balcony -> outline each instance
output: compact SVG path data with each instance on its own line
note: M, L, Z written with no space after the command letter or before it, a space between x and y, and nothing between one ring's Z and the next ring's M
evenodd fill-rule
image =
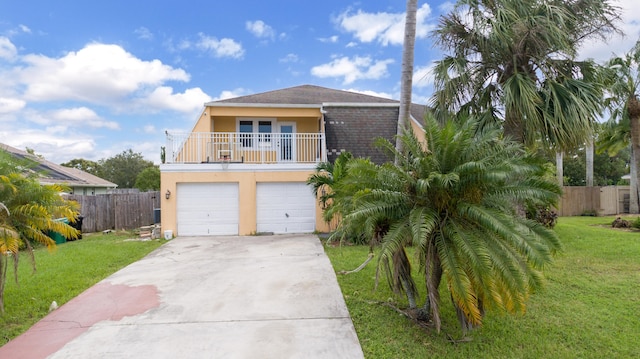
M235 133L213 132L195 132L191 133L167 133L166 144L166 163L177 163L181 164L194 163L225 163L266 164L290 163L297 164L313 164L326 161L326 155L324 135L319 133Z

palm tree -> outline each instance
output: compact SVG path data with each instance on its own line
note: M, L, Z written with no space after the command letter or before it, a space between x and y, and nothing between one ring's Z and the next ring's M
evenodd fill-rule
M608 88L610 95L605 102L611 111L611 123L620 123L619 131L628 128L628 135L631 145L632 162L631 179L630 213L639 213L638 184L639 177L638 172L640 168L640 80L640 39L626 56L612 58L608 61L606 70L607 76L610 81Z
M417 0L407 0L403 49L401 79L401 94L399 112L397 127L397 136L400 136L407 127L409 114L412 101L412 83L414 60L415 37L416 29ZM396 147L399 152L402 152L402 143L398 138L396 141Z
M365 266L373 257L374 248L379 245L382 238L389 229L389 222L394 219L384 215L361 218L347 216L353 209L354 194L370 187L377 182L376 178L377 174L376 170L377 166L367 159L359 158L355 160L349 152L344 152L332 163L320 163L316 168L316 172L307 180L307 184L311 185L316 196L320 195L319 199L324 209L323 214L325 221L340 220L338 226L330 238L334 240L347 240L354 243L367 243L370 248L370 256L354 272ZM386 268L392 288L398 293L402 292L406 294L410 308L417 308L416 296L417 290L411 274L411 266L406 253L403 248L394 253ZM352 167L358 168L358 176L349 176Z
M592 125L601 108L602 89L598 85L594 63L590 61L575 61L577 48L586 40L595 37L603 38L617 30L614 23L620 17L609 0L562 1L558 0L459 0L454 11L441 19L439 26L433 34L437 45L451 53L436 63L434 72L436 89L431 104L441 113L451 111L476 114L484 124L502 123L505 134L518 142L530 145L540 139L561 151L581 145L593 132Z
M353 195L351 211L344 218L351 223L379 222L383 218L387 220L388 228L383 237L379 266L384 267L408 245L414 246L425 282L427 296L423 307L438 331L441 326L440 301L440 283L445 283L458 314L460 322L464 331L481 324L485 307L494 306L512 312L524 310L527 296L542 284L542 270L560 246L554 232L535 222L514 214L513 203L525 204L528 200L548 204L557 202L561 190L553 181L540 178L541 168L527 159L521 145L501 139L497 129L478 129L477 121L468 120L460 124L448 120L442 128L433 118L427 118L426 128L427 146L408 130L401 137L405 151L399 154L392 143L381 139L381 145L400 159L397 166L392 164L376 165L371 163L354 161L344 182L365 184Z
M28 253L35 271L35 260L33 254L33 244L37 242L45 245L52 250L55 246L55 242L46 233L53 231L59 233L67 238L76 238L79 234L77 230L56 218L76 218L78 214L78 204L61 198L60 193L69 189L56 185L41 185L38 181L36 175L30 176L21 175L22 164L13 163L8 157L3 156L3 161L0 167L0 200L2 204L0 208L0 313L4 313L3 296L7 273L8 261L12 260L15 268L17 269L19 258L19 249L24 248ZM0 150L0 156L4 155Z

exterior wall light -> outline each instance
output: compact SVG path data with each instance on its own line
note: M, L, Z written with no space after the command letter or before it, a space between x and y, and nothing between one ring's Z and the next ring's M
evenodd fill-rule
M165 194L165 198L168 199L170 199L171 194L170 190L167 190Z

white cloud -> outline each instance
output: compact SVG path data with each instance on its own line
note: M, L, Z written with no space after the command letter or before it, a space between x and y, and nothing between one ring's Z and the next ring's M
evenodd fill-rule
M226 38L218 40L217 38L208 36L201 33L199 33L200 39L195 46L202 50L211 53L215 57L219 58L224 57L228 57L238 59L243 57L245 51L241 44L232 39Z
M317 77L323 78L332 77L343 77L343 84L350 84L357 80L366 79L378 79L388 76L387 66L395 61L391 59L375 61L368 57L363 57L357 56L353 58L344 57L336 58L327 64L316 66L311 69L311 74Z
M52 111L48 117L55 121L55 123L64 126L77 126L78 124L95 128L106 128L116 130L120 128L119 124L116 122L104 120L92 110L86 107L79 107L75 108L63 109Z
M279 59L279 62L284 63L295 63L299 61L299 59L297 55L292 53L288 53L285 57Z
M6 37L0 37L0 59L4 59L10 61L16 60L15 59L17 55L17 49L13 43Z
M453 11L455 7L455 3L450 1L446 1L444 2L438 6L438 8L440 12L445 14L449 13Z
M152 40L154 36L153 34L148 28L144 27L140 27L134 31L134 35L135 33L139 39L148 40Z
M0 129L0 138L3 138L3 142L11 146L21 149L28 147L34 149L36 153L43 155L46 159L55 163L61 163L66 162L74 158L81 158L97 160L95 152L96 145L93 139L78 133L72 135L62 136L53 126L52 128L34 129L15 129L9 130Z
M166 109L186 113L193 113L193 112L201 109L206 102L210 101L210 97L199 88L191 88L186 90L182 93L174 93L173 88L166 86L156 87L150 94L139 100L141 106L151 112L155 112Z
M591 58L599 62L603 62L614 56L621 56L630 51L634 45L640 38L640 13L637 9L638 0L614 0L614 5L620 7L621 19L620 27L625 36L614 35L606 41L598 40L591 40L584 43L581 48L578 56L582 59Z
M433 72L434 64L426 66L418 67L417 66L414 70L412 82L414 88L422 88L432 86L434 82Z
M353 34L359 41L367 43L376 41L385 46L390 45L402 45L404 38L404 31L405 13L389 13L385 12L371 13L363 12L361 9L354 13L349 9L339 15L336 21L341 28L346 31ZM431 13L431 9L429 5L425 3L418 10L416 16L416 38L426 38L432 26L426 23L426 19Z
M140 60L117 45L110 45L96 43L88 45L76 52L71 52L60 58L51 58L41 55L25 55L22 60L28 65L18 71L18 75L26 87L25 98L34 101L75 100L104 104L119 100L147 87L157 86L167 81L179 81L186 82L190 80L189 76L183 69L174 69L158 60L146 61Z
M325 38L318 38L319 41L325 43L337 43L339 39L340 38L336 35Z
M353 92L372 96L384 98L393 99L394 97L393 95L385 92L378 92L370 90L360 90L349 88L351 89L342 89L345 91Z
M156 131L156 127L154 125L148 124L143 127L143 132L149 134L154 134Z
M219 96L212 99L211 101L215 101L228 99L247 95L251 94L252 93L248 90L243 88L235 88L237 89L229 90L225 90L221 92Z
M22 109L26 106L26 102L20 99L12 98L0 97L0 114L6 114L16 112Z
M32 32L30 28L25 25L21 24L20 23L19 27L22 32L26 33L30 33Z
M256 37L265 39L271 39L273 40L275 36L275 32L273 28L260 20L256 21L247 21L245 25L247 30Z

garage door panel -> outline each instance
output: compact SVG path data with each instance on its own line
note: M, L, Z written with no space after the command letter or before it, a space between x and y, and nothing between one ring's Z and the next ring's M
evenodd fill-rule
M304 183L265 183L257 183L256 201L257 203L257 231L262 232L285 233L306 233L315 231L315 199L309 186Z
M237 235L239 219L238 183L179 183L177 189L177 206L178 234L185 236L216 235Z

